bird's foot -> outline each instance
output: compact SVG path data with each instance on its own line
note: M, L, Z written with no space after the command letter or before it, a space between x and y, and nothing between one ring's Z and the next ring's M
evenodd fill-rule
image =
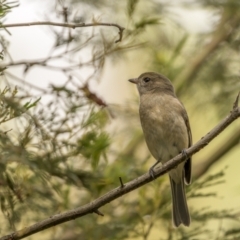
M149 170L149 175L154 179L155 179L155 175L154 168L156 165L160 163L160 161L157 161Z
M189 156L186 151L186 149L183 149L181 153L183 154L181 155L184 155L187 160L189 158Z
M149 170L149 174L154 180L155 178L154 166L152 166Z

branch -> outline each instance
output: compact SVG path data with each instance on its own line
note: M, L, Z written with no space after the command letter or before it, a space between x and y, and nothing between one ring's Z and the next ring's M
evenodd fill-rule
M87 66L92 65L93 62L102 58L117 51L122 51L128 49L133 49L138 48L144 45L144 43L141 43L133 45L127 44L120 47L117 47L94 56L89 60L81 63L77 63L66 67L61 67L47 64L49 60L50 61L54 59L59 59L61 58L63 54L66 54L66 52L64 53L59 54L55 56L47 57L42 59L30 60L22 60L15 62L12 61L8 63L2 64L0 64L0 71L2 71L9 67L23 65L25 65L25 71L27 70L26 69L36 65L46 67L53 70L60 70L64 72L71 71L74 69L78 69L83 66ZM71 52L74 50L71 50L67 52L67 53ZM1 26L0 24L0 28L1 30Z
M15 232L11 234L1 237L0 240L12 240L21 239L34 234L43 230L51 227L83 216L91 213L95 213L103 215L98 209L103 206L112 201L154 180L148 173L147 173L127 183L116 188L110 191L104 195L89 203L81 207L59 214L54 215L44 220L23 229ZM232 110L228 116L223 120L213 129L203 137L195 144L186 150L187 155L191 156L199 151L207 145L226 128L234 121L240 117L240 108L238 105L239 93L237 97ZM185 160L185 154L180 154L175 157L155 170L155 176L159 177L163 175L172 169Z
M201 67L206 61L207 58L218 48L221 43L227 40L231 36L234 31L233 31L239 24L240 18L238 14L232 14L232 12L228 10L230 9L224 8L225 12L223 12L222 17L219 24L216 29L209 43L205 44L195 55L195 57L191 60L191 64L189 64L187 68L183 68L183 69L178 75L175 81L175 88L178 96L182 90L184 86L184 85L188 85L193 83L196 75Z
M77 24L71 23L61 23L46 21L44 22L37 22L21 23L17 23L0 25L0 28L20 27L28 26L43 25L47 25L54 26L71 28L73 29L83 27L89 27L100 26L104 26L115 27L119 29L119 39L115 41L115 43L120 42L122 39L123 32L125 28L124 28L117 24L111 23L103 23L99 22L89 23L81 23Z

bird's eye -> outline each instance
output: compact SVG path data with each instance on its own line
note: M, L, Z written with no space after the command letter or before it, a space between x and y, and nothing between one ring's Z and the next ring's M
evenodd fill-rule
M146 77L142 80L145 82L149 82L150 80L150 78L148 77Z

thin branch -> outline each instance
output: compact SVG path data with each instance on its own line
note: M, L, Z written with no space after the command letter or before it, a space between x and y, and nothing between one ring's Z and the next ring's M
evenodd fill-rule
M26 86L27 84L27 86L39 91L46 94L50 94L50 92L43 88L37 86L29 82L27 82L23 79L22 79L7 71L6 72L5 70L4 75L9 77L13 80L17 82L21 82L20 83L23 87L25 83Z
M144 231L143 238L145 240L147 240L149 236L150 232L154 225L154 221L151 221L146 231L145 233Z
M96 210L92 211L98 215L103 216L104 216L103 212L102 214L97 208Z
M110 191L104 195L89 203L81 207L59 214L54 215L44 220L23 229L15 232L11 234L1 237L0 240L12 240L21 239L34 234L43 230L60 224L83 216L98 211L99 208L116 199L154 180L148 173L147 173L125 184L123 189L121 186L114 189ZM217 136L235 120L240 117L240 108L237 103L238 96L232 110L228 116L223 120L213 129L203 137L195 144L189 148L185 150L188 155L191 156L199 151L206 146ZM155 178L159 177L163 175L172 169L185 160L185 155L180 154L175 157L164 164L160 167L155 170Z
M64 72L71 71L75 69L78 69L83 66L88 66L92 65L93 62L99 60L104 57L117 51L121 51L134 49L144 45L144 43L139 43L141 44L131 45L127 45L115 48L107 52L101 53L99 55L95 56L86 62L78 63L65 67L61 67L48 64L48 60L49 61L62 57L62 54L56 55L58 56L48 57L43 59L29 60L22 60L14 62L12 61L8 63L2 64L0 64L0 70L2 71L6 69L7 68L15 66L24 65L28 68L29 68L36 65L38 66L42 66L53 70L60 70ZM73 51L73 50L66 52L68 53Z
M235 101L233 105L233 109L237 108L238 106L239 99L240 93L240 92L239 92Z
M120 184L121 188L124 188L124 185L121 177L119 177Z
M120 42L122 39L124 28L117 24L111 23L93 22L95 23L81 23L77 24L71 23L60 23L48 21L44 21L42 22L38 22L20 23L6 24L0 25L0 28L20 27L28 26L43 25L47 25L54 26L71 28L73 29L83 27L89 27L102 26L115 27L119 29L119 39L115 41L115 43Z
M193 83L195 78L195 76L199 71L199 70L208 57L219 47L219 45L231 37L234 30L239 24L240 18L238 14L232 14L226 7L223 12L222 17L219 24L216 29L210 41L206 44L196 53L194 58L192 59L191 60L191 64L189 64L187 68L183 68L183 69L178 75L176 80L175 81L175 88L178 96L180 94L182 90L184 85L189 85Z

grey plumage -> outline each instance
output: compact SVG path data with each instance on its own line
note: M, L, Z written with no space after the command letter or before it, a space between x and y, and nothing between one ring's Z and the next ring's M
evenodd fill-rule
M179 101L174 92L174 88L169 79L162 75L152 72L147 72L134 79L130 79L129 81L136 84L140 95L140 104L139 111L141 123L147 146L154 158L159 162L165 163L191 145L192 141L191 131L188 118L187 113L182 103ZM169 172L170 183L172 192L173 220L174 225L178 227L181 223L186 226L190 226L190 215L189 213L185 195L184 184L190 184L191 180L191 157L186 162L180 164ZM149 173L154 177L154 172L153 167L157 164L154 164L152 168L150 168Z

